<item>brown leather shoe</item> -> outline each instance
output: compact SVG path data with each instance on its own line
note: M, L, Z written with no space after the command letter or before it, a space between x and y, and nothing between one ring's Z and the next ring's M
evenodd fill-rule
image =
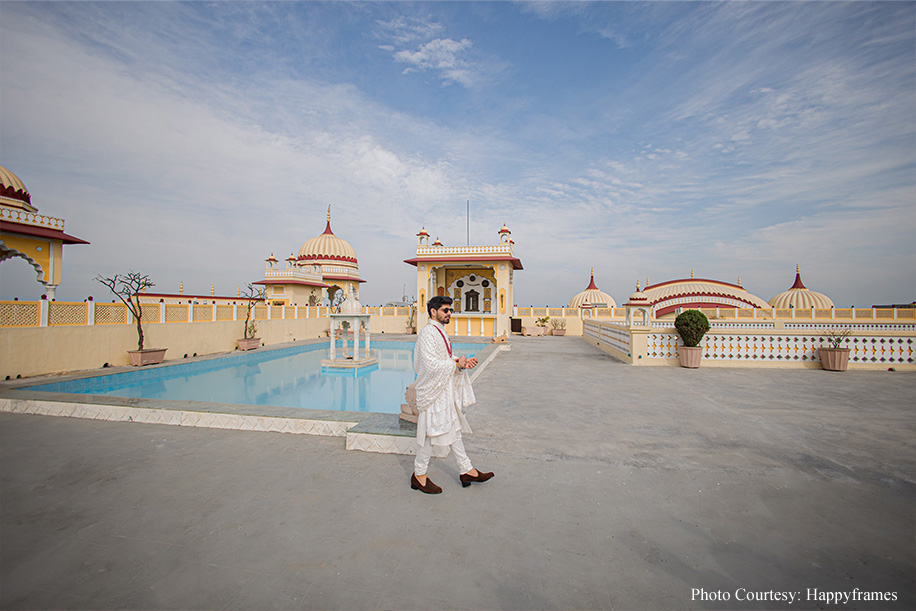
M478 474L476 477L471 475L468 473L464 474L460 474L460 480L463 487L467 487L470 486L471 482L485 482L493 477L495 473L491 472L485 473L478 470Z
M435 484L427 477L425 486L420 483L415 474L412 474L410 481L410 485L412 489L421 491L427 494L438 494L442 492L442 488Z

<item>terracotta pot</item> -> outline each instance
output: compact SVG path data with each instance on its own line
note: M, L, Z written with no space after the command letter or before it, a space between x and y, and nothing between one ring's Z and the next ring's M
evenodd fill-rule
M850 349L846 348L835 348L821 347L819 350L822 366L824 370L841 372L847 370Z
M141 366L161 363L164 359L167 349L151 348L145 348L147 349L140 350L128 351L131 366Z
M259 348L261 344L260 338L245 338L241 339L237 339L237 343L239 351L245 351Z
M551 335L556 336L564 336L567 330L563 329L552 329L551 331Z
M682 367L689 368L699 368L703 354L703 346L690 347L684 346L678 346L678 352L680 364Z

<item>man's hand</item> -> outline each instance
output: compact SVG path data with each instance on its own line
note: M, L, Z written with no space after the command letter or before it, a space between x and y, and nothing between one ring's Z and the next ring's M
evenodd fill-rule
M457 359L456 363L459 369L471 369L475 367L478 363L477 358L471 358L469 359L463 356L462 356Z

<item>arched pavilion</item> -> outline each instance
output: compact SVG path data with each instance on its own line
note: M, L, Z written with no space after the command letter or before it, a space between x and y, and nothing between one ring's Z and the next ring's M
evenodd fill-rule
M770 308L769 304L761 298L750 293L740 285L740 278L737 284L716 280L695 278L692 271L690 278L673 280L650 285L648 282L643 292L656 318L671 314L680 309L697 308Z
M54 299L56 289L62 280L63 246L71 244L89 244L89 242L65 233L63 219L38 214L38 209L32 204L30 193L20 178L4 167L0 166L0 263L17 257L25 260L33 267L37 274L37 281L45 287L46 295L49 300Z

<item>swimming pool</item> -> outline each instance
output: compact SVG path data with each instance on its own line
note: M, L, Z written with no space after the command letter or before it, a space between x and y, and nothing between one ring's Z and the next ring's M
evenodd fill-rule
M179 401L193 401L301 408L323 410L388 413L399 413L405 389L415 378L413 367L414 342L372 341L372 350L380 356L378 365L360 369L357 376L352 370L322 370L321 360L328 358L328 344L324 343L253 352L206 360L38 385L20 388L25 390ZM473 356L487 344L473 343L453 343L455 355Z

